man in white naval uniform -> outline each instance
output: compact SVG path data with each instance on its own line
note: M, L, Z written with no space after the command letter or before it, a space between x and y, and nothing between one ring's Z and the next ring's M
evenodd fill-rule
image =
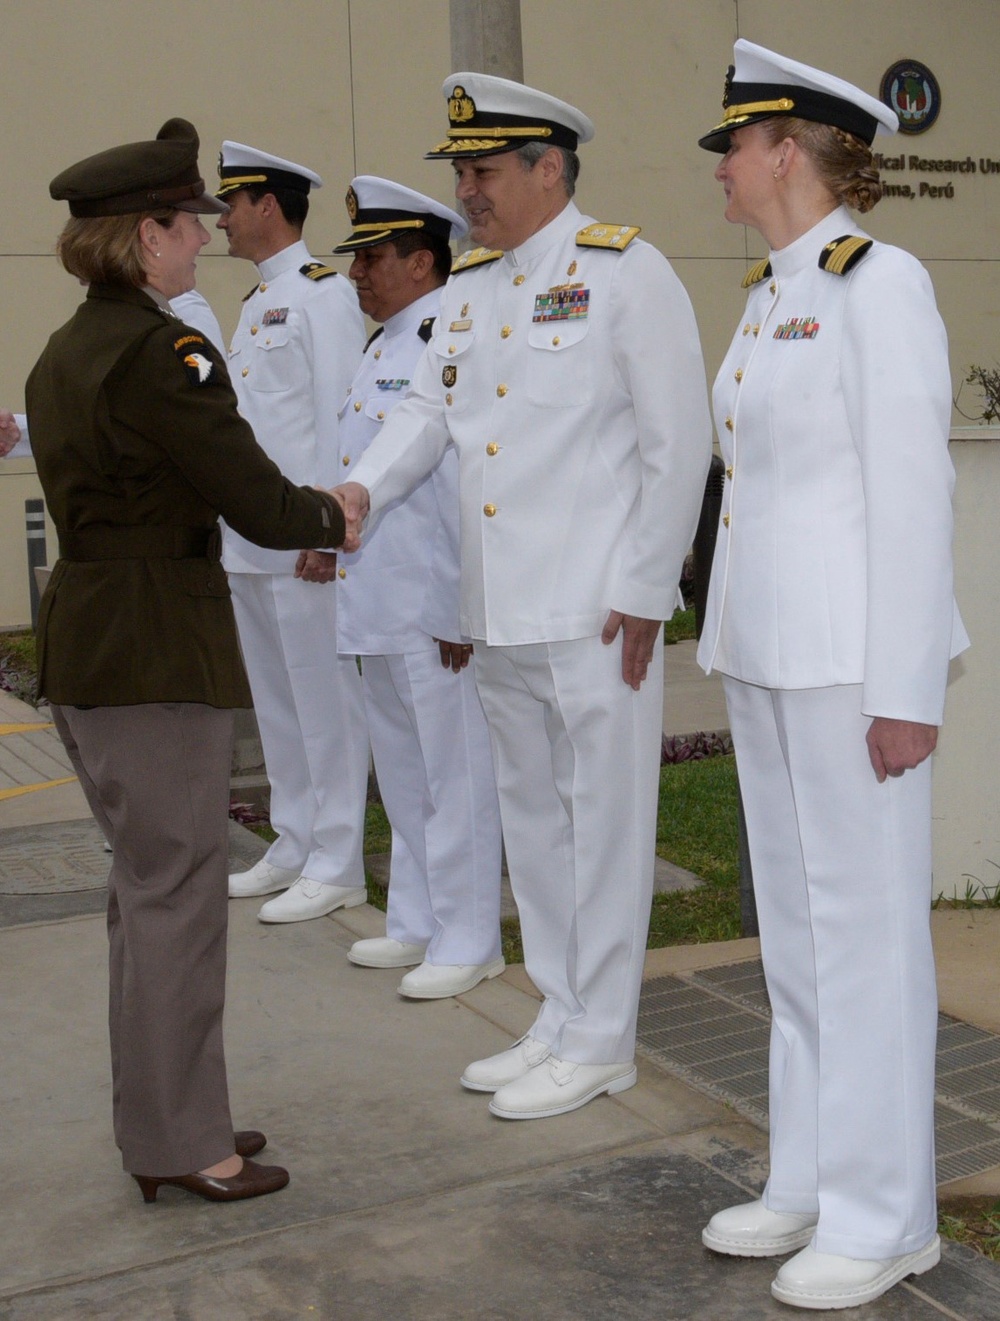
M590 223L570 200L579 164L575 147L594 133L587 116L556 98L505 80L468 72L445 82L452 130L430 157L454 161L458 195L481 248L456 262L426 355L416 371L412 396L399 405L343 490L350 517L381 509L414 487L454 443L460 464L461 629L475 644L475 670L493 742L508 868L520 915L526 967L544 1000L528 1034L507 1051L469 1065L461 1081L470 1090L492 1092L491 1113L513 1120L555 1116L634 1085L635 1026L652 891L662 704L662 619L669 614L700 506L710 450L707 399L696 323L686 294L662 254L636 238L636 228Z
M410 998L441 998L458 994L503 971L499 931L501 846L499 811L488 732L469 659L472 646L461 641L458 594L458 459L450 450L409 496L386 511L361 551L340 557L337 583L338 643L341 654L361 656L366 713L378 783L392 829L392 849L385 937L358 940L349 952L351 962L364 966L413 968L400 980L399 993ZM333 251L356 254L350 270L363 312L383 327L371 339L340 418L341 472L347 478L394 408L409 391L411 379L433 330L452 260L449 238L464 238L468 226L456 212L406 187L371 175L354 178L347 199L353 233Z
M297 553L260 549L226 528L223 553L271 787L271 824L279 836L255 868L229 877L231 897L286 892L262 906L258 917L265 922L298 922L365 902L362 848L369 751L360 681L354 660L336 656L336 592L312 584L333 579L336 557L308 551L301 559L314 564L310 582L300 576ZM227 233L230 254L256 263L260 279L245 301L229 352L229 369L240 407L264 449L290 479L302 484L331 486L337 469L337 415L363 347L363 320L350 282L312 258L302 238L310 188L322 186L319 176L307 168L229 140L222 145L219 194L231 207L217 225Z

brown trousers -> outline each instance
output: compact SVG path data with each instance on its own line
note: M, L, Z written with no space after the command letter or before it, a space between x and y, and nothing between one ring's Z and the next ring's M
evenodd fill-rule
M172 1177L208 1167L233 1153L233 1128L229 1107L222 1030L226 969L229 780L234 713L194 702L91 708L53 706L53 717L91 808L112 847L107 923L110 947L109 1015L115 1136L127 1172Z

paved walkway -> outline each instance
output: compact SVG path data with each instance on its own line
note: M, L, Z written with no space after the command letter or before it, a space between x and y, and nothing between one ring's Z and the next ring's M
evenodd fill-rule
M645 1030L663 1031L662 1010L679 984L687 1004L707 994L738 1026L744 1013L763 1021L767 1009L741 983L758 977L756 940L655 951L648 955L638 1087L555 1120L509 1124L489 1116L484 1096L463 1092L456 1080L468 1060L504 1047L532 1020L534 991L520 967L454 1001L414 1003L396 996L397 972L354 968L345 958L353 938L382 933L382 915L369 907L293 926L262 926L253 900L232 903L227 1045L235 1120L269 1132L268 1156L292 1170L292 1185L275 1197L215 1207L168 1188L148 1207L120 1168L109 1125L101 842L75 784L55 784L70 773L43 716L0 693L0 1058L0 1108L5 1126L0 1151L0 1318L252 1321L313 1317L331 1321L591 1321L746 1321L792 1315L768 1295L774 1263L720 1259L701 1249L699 1229L715 1208L754 1194L764 1175L767 1138L751 1106L736 1107L717 1066L701 1075ZM998 912L934 914L942 1009L987 1046L1000 1031L996 991ZM940 1267L864 1309L865 1320L1000 1317L1000 1268L949 1242ZM680 734L721 727L722 706L696 708L679 694L692 677L689 645L668 650L667 729ZM1000 1194L1000 1169L994 1166L944 1188ZM255 835L232 826L233 859L248 861L263 847Z

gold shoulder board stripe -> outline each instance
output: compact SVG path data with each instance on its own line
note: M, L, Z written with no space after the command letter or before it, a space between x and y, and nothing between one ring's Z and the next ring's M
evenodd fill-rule
M742 288L747 289L767 278L772 274L771 267L769 259L763 259L753 266L746 274L742 282Z
M612 225L598 222L587 226L578 232L576 238L577 246L605 248L622 252L641 231L641 227Z
M314 262L306 264L300 268L300 273L315 281L324 279L331 276L336 276L338 272L322 263Z
M819 257L819 267L831 274L845 275L863 258L873 245L873 240L854 235L847 235L833 241L825 246Z
M463 254L456 259L452 267L452 275L456 274L473 267L500 259L503 255L502 250L490 250L484 247L479 247Z

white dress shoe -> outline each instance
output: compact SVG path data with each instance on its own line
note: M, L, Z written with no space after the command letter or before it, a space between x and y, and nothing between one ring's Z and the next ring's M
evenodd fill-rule
M348 952L348 958L351 963L360 966L378 968L412 967L422 962L426 947L421 944L406 943L387 937L363 939L355 942Z
M940 1240L936 1233L922 1249L900 1256L879 1260L864 1260L817 1252L808 1246L782 1266L771 1286L772 1295L780 1301L802 1309L825 1310L852 1308L871 1301L911 1274L923 1274L940 1261Z
M718 1253L743 1257L766 1257L784 1254L809 1244L818 1220L818 1214L803 1214L783 1213L770 1210L759 1200L737 1205L716 1213L702 1233L702 1241L705 1246Z
M550 1048L526 1034L510 1048L494 1055L471 1063L466 1069L460 1080L461 1085L470 1091L493 1092L523 1076L532 1068L546 1059L551 1053Z
M632 1088L638 1079L635 1064L584 1064L561 1060L550 1054L546 1059L515 1080L497 1090L489 1105L489 1110L498 1117L517 1120L551 1117L576 1110L602 1093L613 1094Z
M274 866L261 859L250 870L229 875L229 897L257 897L283 890L292 884L300 874L298 870L291 870Z
M324 916L337 909L357 906L368 901L365 887L345 887L323 884L301 875L285 893L263 905L258 913L258 920L265 923L288 923L308 920Z
M403 977L397 989L399 994L407 998L426 999L448 998L469 991L484 979L497 977L505 970L505 963L502 957L488 963L479 965L434 965L424 962Z

